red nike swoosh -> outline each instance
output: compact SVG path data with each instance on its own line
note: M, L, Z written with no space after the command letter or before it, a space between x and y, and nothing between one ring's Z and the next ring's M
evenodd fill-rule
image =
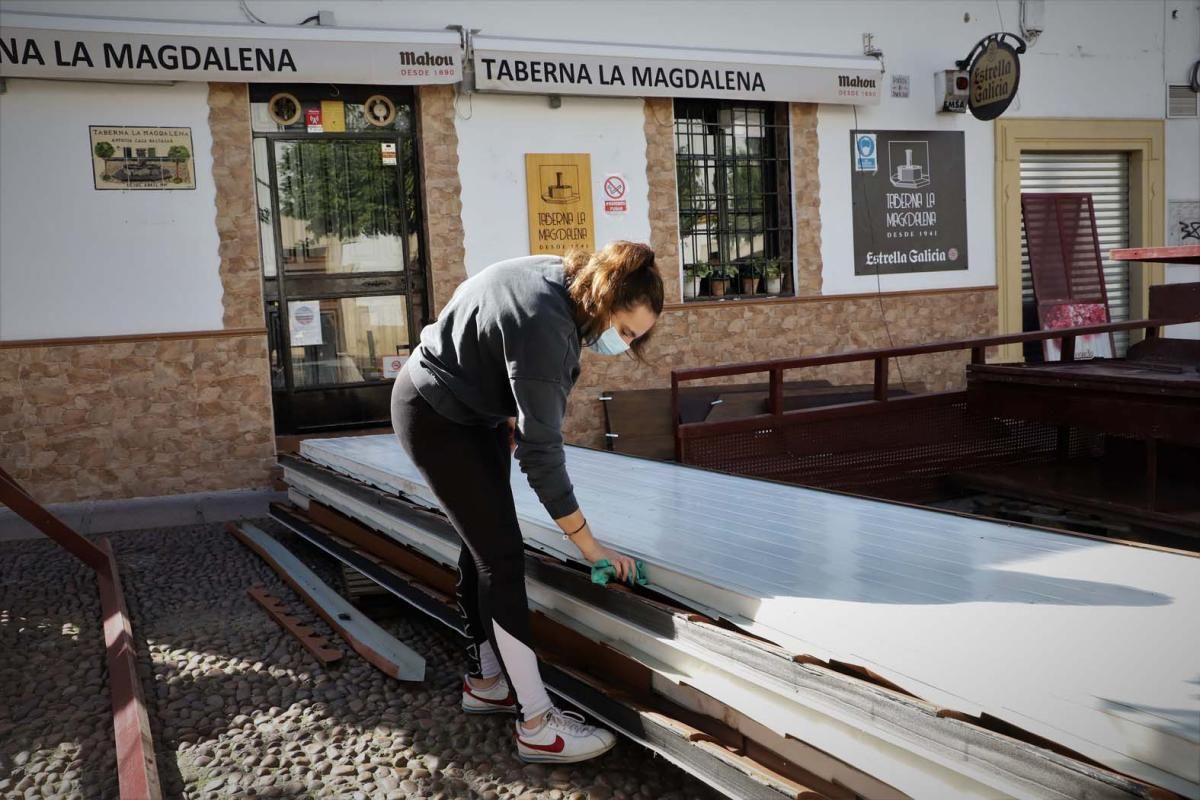
M530 743L522 739L521 742L525 747L536 750L553 753L558 753L562 752L565 746L565 742L561 736L556 735L555 743L547 745L542 745Z

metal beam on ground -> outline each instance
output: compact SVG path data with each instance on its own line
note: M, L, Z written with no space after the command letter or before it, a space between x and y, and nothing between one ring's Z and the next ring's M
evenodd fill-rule
M0 466L0 501L71 554L93 569L99 571L107 568L106 557L102 550L90 541L67 526L33 499L4 469Z
M121 800L159 800L162 796L148 715L136 666L136 648L116 561L109 540L104 538L99 548L105 556L105 567L97 571L112 701L119 788Z
M108 538L94 544L66 525L33 499L10 474L0 467L0 501L89 567L95 571L100 602L112 707L119 793L121 800L161 800L162 796L148 715L136 666L136 648L117 564Z
M226 529L273 568L281 578L365 659L386 674L401 681L422 681L425 674L425 659L383 630L328 586L284 546L268 534L252 525L228 523Z

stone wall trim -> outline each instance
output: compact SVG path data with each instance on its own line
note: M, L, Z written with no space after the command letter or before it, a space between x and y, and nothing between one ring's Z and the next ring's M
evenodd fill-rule
M685 309L721 309L733 306L770 305L779 305L832 302L882 298L885 302L890 298L917 297L979 292L998 291L996 286L974 286L970 287L954 287L895 291L880 293L866 293L823 295L810 295L795 297L768 297L721 301L701 301L681 303L665 303L664 309L676 310Z
M219 330L174 332L139 334L125 334L83 337L40 339L0 340L0 349L15 349L37 347L71 347L129 342L166 341L189 339L238 337L249 336L267 336L266 328L228 328Z

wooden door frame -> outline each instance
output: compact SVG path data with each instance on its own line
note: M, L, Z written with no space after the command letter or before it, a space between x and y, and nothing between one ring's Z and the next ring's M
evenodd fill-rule
M999 335L1022 332L1020 168L1021 154L1025 151L1084 151L1125 152L1129 154L1130 214L1130 247L1150 247L1163 245L1165 220L1165 125L1162 119L1013 118L997 120L995 124L995 223ZM1131 263L1130 268L1130 316L1134 319L1147 317L1149 286L1166 282L1163 264ZM1001 349L1001 359L1009 361L1023 360L1019 346L1008 345Z

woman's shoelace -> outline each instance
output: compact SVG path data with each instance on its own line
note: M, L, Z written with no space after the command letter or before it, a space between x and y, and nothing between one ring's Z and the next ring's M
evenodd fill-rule
M550 721L558 723L558 726L567 730L568 732L579 735L585 735L591 732L592 727L586 723L582 715L576 712L562 710L555 708L551 708L547 715Z

